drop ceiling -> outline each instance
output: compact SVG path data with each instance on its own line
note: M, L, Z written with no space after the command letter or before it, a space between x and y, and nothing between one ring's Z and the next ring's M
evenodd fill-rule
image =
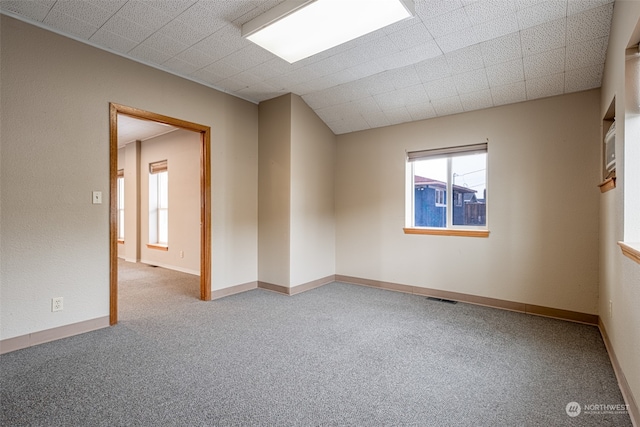
M300 95L327 125L338 134L458 113L596 88L601 85L614 2L610 0L415 0L416 16L293 64L288 63L241 37L241 25L283 1L271 0L0 0L0 12L94 46L257 103L290 92Z

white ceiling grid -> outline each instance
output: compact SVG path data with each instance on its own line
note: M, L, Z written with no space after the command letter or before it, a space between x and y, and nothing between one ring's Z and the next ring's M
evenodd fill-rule
M416 16L293 64L289 64L241 37L241 25L283 1L275 0L0 0L0 11L96 46L257 103L290 92L300 95L337 134L474 110L600 87L614 4L611 0L415 0Z

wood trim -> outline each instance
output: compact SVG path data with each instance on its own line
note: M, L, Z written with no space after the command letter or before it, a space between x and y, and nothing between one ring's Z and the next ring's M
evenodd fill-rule
M200 158L200 214L201 222L200 243L201 247L200 270L200 298L206 301L211 300L211 175L210 159L211 129L207 126L115 103L109 103L110 133L110 231L110 322L111 326L117 323L118 276L117 267L117 202L116 197L117 175L117 115L121 114L140 119L153 121L200 133L201 137Z
M620 365L608 335L604 324L600 318L598 321L598 326L611 362L623 398L628 406L628 413L634 426L640 426L640 409L637 402L635 400L628 382Z
M598 186L600 189L600 193L604 193L615 188L616 188L616 177L614 176L615 177L610 177L606 179L600 184Z
M405 234L430 235L454 236L465 237L479 237L484 238L489 237L489 230L478 230L446 229L424 228L408 228L403 228Z
M110 133L109 138L110 142L109 153L109 171L110 181L109 185L110 189L109 206L109 219L110 260L109 277L110 285L110 296L109 298L110 306L109 313L110 325L114 325L117 323L118 303L118 286L117 241L117 180L118 176L117 167L118 155L117 157L118 143L117 121L118 109L115 104L110 104L109 109Z
M37 345L56 340L92 331L110 326L110 319L108 315L103 317L97 318L45 330L7 339L0 341L0 354L8 353L17 350Z
M618 243L622 251L623 255L636 262L640 264L640 248L640 243L632 245L624 242L620 241Z
M201 233L200 238L201 242L200 261L201 270L200 297L202 301L209 301L212 299L211 290L211 261L212 257L211 252L212 241L211 232L211 168L210 161L211 131L208 126L204 131L201 131L200 155L201 159L200 173L201 205Z
M149 243L145 245L147 246L147 248L156 250L167 251L169 249L167 245L157 244L153 244Z
M341 275L336 275L335 280L339 282L373 287L385 290L403 292L423 296L440 298L479 305L512 311L522 312L522 313L556 318L576 322L596 325L598 321L598 316L590 314L534 305L467 294L448 291L401 284Z
M261 289L263 289L275 292L286 295L289 295L289 288L285 286L273 284L266 282L258 281L257 283L257 287Z

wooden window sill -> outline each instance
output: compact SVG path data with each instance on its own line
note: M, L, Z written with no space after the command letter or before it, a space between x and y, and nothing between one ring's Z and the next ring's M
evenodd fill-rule
M631 243L619 241L618 244L621 248L623 254L635 262L640 264L640 243Z
M168 247L167 245L157 244L147 244L147 248L157 250L168 251Z
M616 177L611 177L606 179L600 184L599 185L601 193L604 193L615 188L616 188Z
M432 235L452 236L467 237L481 237L485 238L489 236L489 231L487 230L451 229L421 228L404 228L404 233L407 234Z

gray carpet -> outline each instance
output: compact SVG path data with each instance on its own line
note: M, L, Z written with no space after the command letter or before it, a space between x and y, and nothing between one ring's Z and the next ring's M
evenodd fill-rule
M14 352L0 356L1 426L517 426L631 426L628 414L583 413L570 418L565 410L567 404L624 404L605 349L596 327L460 303L454 305L421 297L336 282L292 297L258 289L212 302L198 301L198 277L139 266L121 275L120 323L113 327Z

